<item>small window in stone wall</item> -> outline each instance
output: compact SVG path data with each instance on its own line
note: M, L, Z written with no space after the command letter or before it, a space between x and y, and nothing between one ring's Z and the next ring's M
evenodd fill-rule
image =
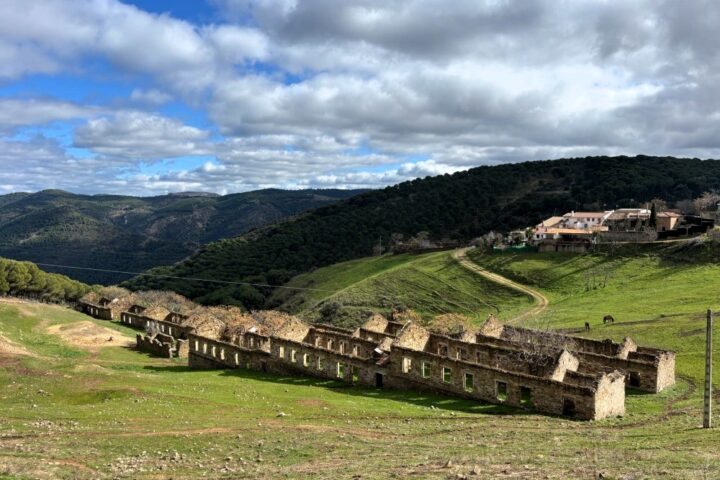
M346 348L346 343L344 342L340 342L339 346L339 350L341 354L345 354Z
M403 357L402 363L402 367L403 373L410 373L412 369L412 359L408 357Z
M195 351L198 351L199 349L199 343L196 339L194 342L195 347L194 348Z
M640 374L637 372L630 372L629 377L629 386L634 387L640 387Z
M466 358L467 354L466 350L461 348L458 348L456 352L456 358L459 360Z
M464 378L464 389L469 392L473 391L474 389L474 378L473 374L469 373L465 373Z
M324 368L324 361L323 357L318 357L317 362L317 366L318 370L323 370Z
M332 340L328 340L327 345L327 349L329 350L333 350L334 348L334 341Z
M203 343L203 348L202 350L206 355L207 351L207 343Z
M237 353L235 353L234 356L235 365L238 366L240 365L239 356L239 354Z
M225 351L226 350L222 349L220 351L220 356L221 360L225 360Z
M217 354L216 349L217 351L216 346L212 346L211 355L214 357L216 357L216 352Z
M296 363L297 361L297 353L293 348L291 351L291 361L292 363Z
M438 355L443 356L447 356L448 352L448 346L444 344L440 344L438 347Z
M450 383L452 380L452 372L451 368L447 367L443 367L442 372L442 381L446 383Z
M529 408L533 406L532 394L532 390L528 387L520 387L520 405Z
M422 365L422 375L425 379L426 378L430 377L431 373L431 364L428 362L423 362Z
M507 400L508 396L508 390L507 383L505 382L497 381L496 384L496 399L503 402Z
M359 347L356 345L354 345L352 349L352 356L358 357Z
M354 382L358 382L359 380L360 371L359 367L355 366L353 366L352 369L352 381Z
M303 356L303 365L304 367L308 367L310 364L310 354L305 353Z
M278 351L278 357L284 359L285 355L285 350L284 346L279 346Z
M338 362L337 365L337 377L340 378L344 378L345 372L345 365L341 363Z

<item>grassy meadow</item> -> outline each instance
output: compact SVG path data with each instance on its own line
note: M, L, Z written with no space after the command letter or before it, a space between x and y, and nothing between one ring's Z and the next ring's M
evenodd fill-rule
M393 306L400 305L414 310L428 320L440 314L449 313L463 313L481 322L492 312L505 320L532 306L532 299L528 296L506 287L487 280L461 266L451 256L451 252L436 252L422 255L389 255L365 258L337 264L294 277L286 286L318 289L314 291L281 290L277 292L273 300L284 309L311 321L320 320L323 306L333 302L341 305L341 314L332 321L338 325L355 326L365 320L370 312L376 311L387 314Z
M472 478L557 479L613 479L720 479L720 432L700 429L704 310L717 301L720 269L714 265L681 263L677 269L666 260L649 255L637 258L551 255L471 256L479 264L541 290L552 300L546 320L556 327L575 328L587 319L593 324L589 336L619 339L628 334L642 344L677 349L678 384L658 395L628 392L625 417L594 422L575 421L452 398L345 385L332 381L284 377L245 371L191 371L179 360L157 359L123 346L83 345L50 333L90 322L102 332L110 328L116 338L133 337L134 331L56 306L0 303L0 452L0 478L92 478L187 479L204 478L441 479ZM374 265L358 263L354 268L370 270L350 275L351 269L329 271L327 286L349 286L347 292L370 292L363 284L399 274L418 279L422 272L454 272L441 253L417 257L379 257ZM445 293L452 278L468 297L489 287L480 278L475 291L459 272L439 279L435 290ZM586 272L601 265L611 265L614 273L602 287L585 289ZM615 314L615 325L602 326L602 315ZM326 285L319 277L312 285ZM720 353L719 334L714 345ZM308 304L323 297L305 299Z

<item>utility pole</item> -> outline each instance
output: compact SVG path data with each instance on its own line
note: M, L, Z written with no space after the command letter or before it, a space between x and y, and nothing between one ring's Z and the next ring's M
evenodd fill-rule
M706 362L705 375L704 398L703 423L703 428L712 428L712 336L713 314L712 310L708 309L707 312L706 348Z

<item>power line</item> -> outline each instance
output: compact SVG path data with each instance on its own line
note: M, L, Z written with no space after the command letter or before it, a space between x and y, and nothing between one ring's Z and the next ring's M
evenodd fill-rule
M42 263L34 262L39 266L79 270L92 271L106 273L115 273L136 276L146 276L151 277L203 282L216 283L230 285L246 285L255 287L278 288L294 290L313 291L335 293L338 291L323 289L300 287L280 286L247 282L229 281L191 277L185 277L138 272L132 272L116 270L74 266L55 264Z

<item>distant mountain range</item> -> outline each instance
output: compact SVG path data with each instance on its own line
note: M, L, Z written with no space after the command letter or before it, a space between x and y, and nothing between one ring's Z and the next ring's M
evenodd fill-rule
M160 265L172 264L192 254L203 244L228 237L235 237L258 227L278 222L307 210L335 203L367 190L292 190L267 189L223 196L199 192L187 192L151 197L137 197L113 195L79 195L57 190L46 190L35 193L14 193L0 196L0 256L35 262L138 272ZM59 272L88 283L116 283L129 276L79 270L56 269L43 266L43 270Z
M572 210L594 210L638 206L658 196L670 202L696 197L709 190L720 189L720 161L639 156L635 157L587 157L481 167L453 174L415 180L356 196L336 204L320 208L290 221L262 228L239 237L211 243L176 265L151 270L156 274L252 283L257 285L226 285L182 279L139 277L126 283L127 287L170 289L205 303L240 304L249 308L268 306L273 290L256 284L282 285L295 275L338 262L371 255L379 245L388 245L393 232L409 236L425 230L433 240L448 239L466 241L493 230L502 231L534 225L544 218Z

